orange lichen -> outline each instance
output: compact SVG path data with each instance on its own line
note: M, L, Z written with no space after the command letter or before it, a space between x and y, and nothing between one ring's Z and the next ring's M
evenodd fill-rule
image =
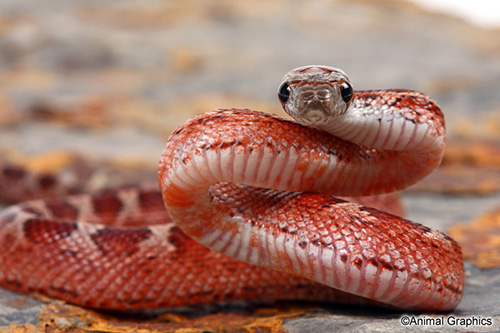
M240 311L232 311L228 313L219 313L197 316L193 318L174 313L163 313L158 316L146 319L139 315L133 316L124 314L112 315L107 315L58 302L44 306L39 316L40 322L37 329L52 332L66 331L77 332L183 332L204 332L208 331L227 332L287 332L282 326L284 319L300 316L314 309L310 308L258 308L252 312ZM11 328L11 332L30 332L34 330L21 330L19 325Z
M464 258L471 260L477 266L483 268L500 268L500 208L479 217L471 223L464 223L458 224L449 229L449 235L459 242L462 247Z
M495 192L500 190L500 145L492 141L488 142L480 141L473 141L471 142L449 142L446 148L442 164L434 173L417 184L411 187L411 191L436 192L455 194L485 194Z

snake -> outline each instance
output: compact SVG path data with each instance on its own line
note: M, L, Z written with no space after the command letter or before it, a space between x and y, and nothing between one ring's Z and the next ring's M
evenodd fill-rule
M0 212L0 286L25 293L42 294L81 306L100 309L134 309L163 308L237 300L268 301L297 299L382 306L407 311L451 311L460 303L464 288L464 267L460 245L443 233L388 212L345 198L382 195L404 189L428 175L440 164L445 146L445 125L443 113L435 101L421 93L405 89L355 90L343 70L327 66L312 65L296 68L285 75L278 89L279 101L291 119L247 109L220 109L201 114L187 121L171 133L160 159L158 171L158 187L127 187L90 194L84 193L45 199L34 199L15 204ZM3 168L0 181L14 188L29 176L20 170ZM45 177L44 190L57 183Z

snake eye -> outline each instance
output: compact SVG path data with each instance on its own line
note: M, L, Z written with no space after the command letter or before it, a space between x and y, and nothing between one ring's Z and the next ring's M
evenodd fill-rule
M353 96L353 90L350 84L346 82L343 82L341 86L341 96L345 103L349 103L351 100Z
M278 92L278 96L280 100L282 103L286 103L288 101L290 94L290 89L287 83L285 82L281 84L281 85Z

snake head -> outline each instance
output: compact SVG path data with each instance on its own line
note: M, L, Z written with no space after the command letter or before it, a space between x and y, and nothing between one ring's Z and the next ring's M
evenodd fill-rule
M346 74L341 70L336 68L325 66L303 66L295 69L289 72L284 76L278 92L278 96L285 111L298 122L307 126L314 126L326 124L330 122L336 117L345 114L354 98L354 94L353 89Z

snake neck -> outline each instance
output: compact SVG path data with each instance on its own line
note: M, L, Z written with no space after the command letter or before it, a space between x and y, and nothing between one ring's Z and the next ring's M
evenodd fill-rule
M357 91L355 99L346 113L333 119L330 123L320 125L316 127L342 139L367 147L383 150L390 150L404 152L413 152L419 154L429 153L439 157L435 162L439 165L445 145L445 127L443 115L438 105L428 97L418 92L406 90L379 90L375 91Z

